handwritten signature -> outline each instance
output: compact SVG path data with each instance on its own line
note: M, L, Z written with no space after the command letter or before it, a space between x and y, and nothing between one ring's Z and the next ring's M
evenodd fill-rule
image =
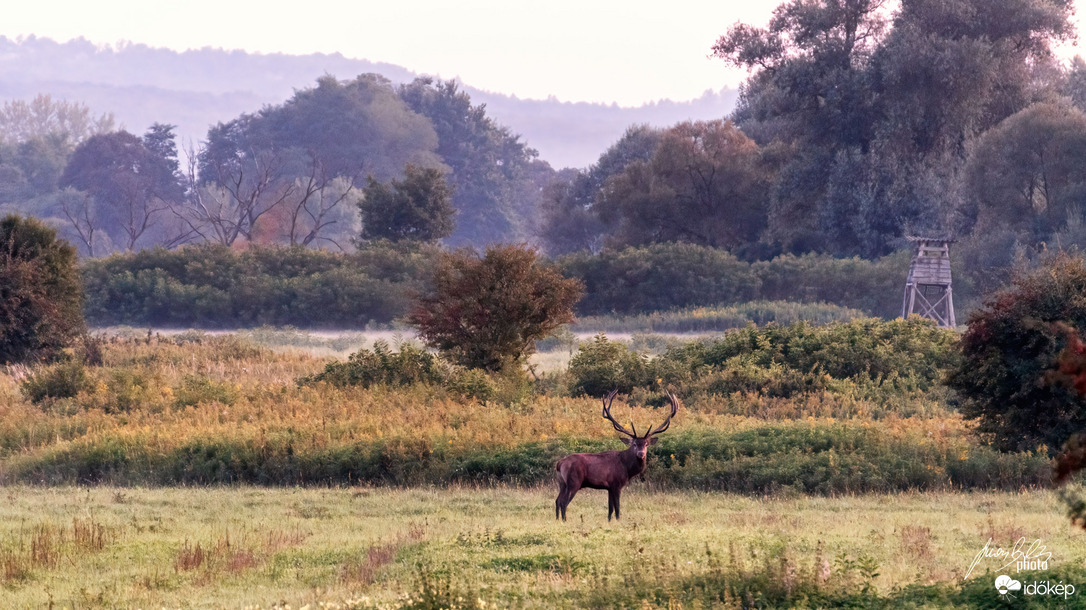
M974 558L965 576L966 580L974 569L982 560L991 559L1005 562L996 571L1002 571L1014 564L1018 572L1024 569L1029 570L1048 569L1048 562L1053 554L1048 551L1040 538L1028 544L1026 537L1017 539L1012 549L1008 550L1000 546L994 546L991 537Z

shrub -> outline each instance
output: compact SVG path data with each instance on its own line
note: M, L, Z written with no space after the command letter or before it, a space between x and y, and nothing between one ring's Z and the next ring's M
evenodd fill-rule
M963 416L978 421L978 430L1003 450L1031 450L1043 446L1052 451L1058 450L1072 434L1086 428L1086 400L1067 385L1049 382L1048 376L1067 343L1066 333L1056 326L1056 322L1067 322L1077 328L1086 328L1086 260L1061 253L1035 272L1017 277L1012 285L990 297L982 308L969 317L968 329L961 339L961 362L949 375L949 384L961 398Z
M408 343L401 344L398 352L393 352L387 342L379 340L374 343L372 350L362 349L350 355L347 362L335 362L327 364L322 372L299 379L299 384L304 385L323 381L339 387L354 386L370 387L374 385L407 386L420 383L427 384L440 384L447 378L447 372L438 358L423 349Z
M86 331L82 311L83 293L76 265L76 251L67 242L57 239L56 231L36 220L10 215L0 220L0 364L54 358Z
M437 249L421 245L401 245L382 242L370 244L351 255L294 247L254 247L238 252L216 245L191 246L172 251L158 248L85 261L82 269L87 294L86 317L96 325L236 327L278 326L360 328L372 322L386 324L407 311L409 304L408 292L417 289L430 268Z
M651 383L650 371L645 357L629 349L625 344L608 340L605 335L599 334L590 342L583 344L569 363L570 391L574 396L583 395L602 397L616 389L627 395L634 387L646 386Z
M172 391L175 397L174 404L179 407L195 406L201 403L216 402L226 405L233 405L237 398L237 391L227 384L214 382L204 376L186 375L177 388Z
M868 314L889 318L899 315L901 304L899 295L907 272L910 253L903 251L877 260L839 259L826 255L783 255L768 261L744 262L726 251L685 243L664 243L644 247L605 251L597 255L582 252L563 257L558 262L564 274L584 281L586 292L576 311L581 315L633 314L677 310L687 308L731 305L760 299L801 303L828 303L864 311Z
M726 334L723 338L692 342L669 351L662 357L683 364L685 368L692 370L705 366L717 369L725 367L730 359L741 356L751 363L767 368L774 363L807 373L817 371L836 379L863 377L884 378L892 376L915 376L924 389L934 386L946 368L955 362L956 334L952 331L937 328L932 321L915 317L885 322L874 318L857 319L847 323L816 326L800 323L784 326L770 325L760 328L752 326Z
M457 369L450 377L446 385L448 389L467 398L473 398L483 403L494 399L498 391L495 383L485 371L478 369Z
M842 387L851 392L858 392L871 386L884 387L893 394L933 390L946 370L955 362L956 332L937 328L930 320L916 317L885 322L871 317L845 323L816 326L800 323L784 326L749 327L727 333L721 338L693 341L672 347L649 363L648 383L660 379L683 394L728 394L737 392L784 398Z
M541 263L533 250L521 245L490 246L481 257L468 251L442 254L430 287L419 299L408 318L425 342L459 365L494 372L518 368L535 349L535 343L573 319L572 307L582 293L581 282L564 278L557 270Z
M582 280L585 286L585 295L578 306L578 313L584 315L626 314L670 310L699 305L713 305L747 301L758 297L759 282L752 272L750 264L741 261L726 251L685 243L669 243L619 250L606 250L597 255L584 252L569 255L560 259L559 264L564 275Z
M78 360L71 359L39 370L24 380L20 387L21 392L27 399L36 404L55 399L75 397L87 384L87 377L83 363Z

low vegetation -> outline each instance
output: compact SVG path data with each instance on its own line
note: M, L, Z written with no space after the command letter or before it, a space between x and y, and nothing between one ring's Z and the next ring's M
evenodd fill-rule
M612 449L616 444L594 398L574 396L615 382L605 376L611 352L628 355L612 373L631 383L621 419L657 420L664 387L674 388L685 402L672 430L656 447L660 464L649 472L658 487L778 494L834 494L901 490L1016 489L1048 485L1048 458L1039 448L1001 454L982 442L953 409L937 379L952 358L953 335L918 320L885 322L859 320L841 325L750 328L717 338L676 345L651 359L601 337L584 345L567 370L541 371L537 381L452 367L407 342L395 350L381 342L337 364L296 350L273 351L236 336L183 335L108 339L102 343L102 366L71 360L0 376L0 482L152 484L208 483L311 484L537 484L551 481L553 462L565 452ZM639 371L630 371L622 362L638 363Z
M861 310L828 303L804 303L789 301L753 301L734 305L693 307L678 310L621 316L617 315L583 316L578 317L573 329L583 328L606 333L697 333L718 332L735 328L742 328L750 324L760 326L771 323L786 326L800 321L818 325L847 321L868 316Z

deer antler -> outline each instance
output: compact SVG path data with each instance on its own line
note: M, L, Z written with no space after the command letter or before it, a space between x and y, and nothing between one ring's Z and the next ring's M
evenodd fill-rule
M667 396L671 406L671 410L665 421L655 429L651 429L645 436L645 439L653 435L661 433L667 430L670 424L671 419L677 412L680 404L678 399L671 392L667 392Z
M603 405L602 416L611 422L615 430L632 438L637 438L636 433L631 432L617 422L612 416L610 412L610 408L613 401L618 392L617 389L610 392L603 400Z

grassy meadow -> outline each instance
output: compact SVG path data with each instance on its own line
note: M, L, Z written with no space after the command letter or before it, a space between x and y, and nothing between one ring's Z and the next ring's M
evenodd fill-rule
M620 448L593 398L570 396L564 343L541 356L533 384L497 379L484 400L455 384L357 387L298 381L322 370L334 354L372 344L372 336L341 338L263 329L235 335L119 333L97 345L98 362L6 368L0 379L0 607L370 607L893 607L972 607L999 602L988 576L961 581L973 558L987 541L1010 548L1018 538L1042 539L1052 553L1051 579L1086 583L1086 539L1070 525L1054 492L1045 448L1014 454L995 452L954 410L945 389L914 373L847 376L848 358L799 376L775 364L764 377L752 357L714 377L688 378L683 408L652 451L646 482L633 482L623 495L623 521L607 523L605 494L585 489L572 501L568 523L554 522L553 464L562 454ZM641 426L661 420L650 392L636 389L614 414ZM683 358L722 353L728 345L687 348ZM642 336L646 351L674 341ZM771 391L730 391L757 382ZM841 330L867 337L867 326ZM889 358L898 352L878 343Z
M567 523L554 521L552 488L227 488L6 487L0 515L0 603L3 607L292 608L433 607L712 607L831 606L969 608L999 601L990 581L997 565L982 562L964 587L959 583L985 541L1041 537L1052 555L1052 575L1067 580L1085 575L1086 546L1058 511L1053 493L903 493L843 497L757 498L705 492L659 492L636 483L627 491L623 521L607 523L603 492L586 490L573 501Z

